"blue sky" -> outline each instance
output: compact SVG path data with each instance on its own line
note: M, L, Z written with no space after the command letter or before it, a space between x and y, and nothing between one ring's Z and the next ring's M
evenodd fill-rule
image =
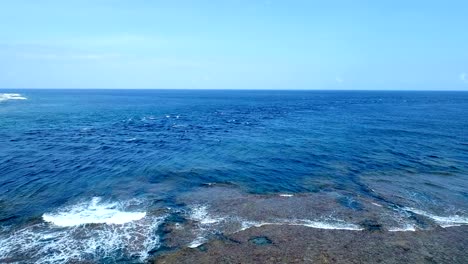
M367 1L317 1L309 0L271 1L251 0L211 1L89 0L0 0L0 88L143 88L270 89L412 89L468 90L468 1L395 0Z

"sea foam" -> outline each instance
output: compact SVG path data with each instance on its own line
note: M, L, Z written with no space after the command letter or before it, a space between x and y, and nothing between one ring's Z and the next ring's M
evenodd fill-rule
M319 229L344 230L357 231L361 231L364 229L357 225L338 220L332 221L317 221L306 219L290 219L292 220L284 219L278 219L278 220L270 222L245 221L242 222L240 231L242 231L254 227L259 227L269 225L285 225L298 226L302 226Z
M208 206L198 204L190 207L188 214L188 218L196 222L195 228L193 231L196 238L186 246L191 248L195 248L205 243L212 234L227 230L234 225L240 225L240 229L230 229L234 232L242 231L253 227L257 227L269 225L279 225L302 226L313 228L322 229L351 230L356 232L364 229L358 225L335 219L316 220L304 219L277 219L269 221L253 221L244 219L238 216L225 216L215 215L210 212Z
M157 233L158 227L166 220L164 215L156 216L139 213L126 212L119 208L125 208L125 203L103 203L100 198L94 198L89 202L82 203L64 208L56 213L44 214L43 219L49 223L35 223L14 231L0 233L0 262L4 259L9 259L14 262L23 259L27 259L35 263L54 263L95 262L106 258L117 259L137 259L143 262L148 258L149 252L160 247L160 239ZM86 224L95 223L92 225Z
M199 236L188 245L189 248L196 248L208 241L208 239L202 236Z
M146 212L125 212L117 209L118 205L117 203L101 203L101 198L95 197L88 203L82 203L63 210L56 213L47 213L42 216L44 221L51 223L57 226L66 227L77 226L87 224L115 224L119 225L134 221L140 220L146 216Z
M26 100L27 98L21 95L22 94L14 93L0 93L0 102L10 100Z
M208 211L208 207L205 205L193 205L190 209L188 216L188 218L196 222L196 229L192 231L196 233L196 238L191 242L187 246L191 248L195 248L201 245L207 241L207 237L213 230L217 229L213 227L228 220L224 217L219 217L211 215Z
M198 222L203 225L208 225L217 223L221 222L225 220L225 218L221 217L215 217L209 214L206 205L196 205L191 208L189 217L190 219Z
M444 228L448 227L466 225L468 224L468 217L458 216L460 215L442 216L438 216L422 210L408 207L403 208L410 212L427 217L433 220L439 225Z
M416 226L414 225L408 224L402 227L397 227L389 228L388 231L391 232L412 232L416 231Z

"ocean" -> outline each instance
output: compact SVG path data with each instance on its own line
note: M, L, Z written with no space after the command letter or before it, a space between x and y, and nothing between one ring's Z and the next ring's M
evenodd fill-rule
M0 90L0 262L29 263L59 263L80 262L103 263L145 263L162 253L188 247L196 248L211 239L261 225L300 225L312 228L353 230L383 230L395 232L413 232L468 224L468 92L390 91L311 91L199 90L9 90Z

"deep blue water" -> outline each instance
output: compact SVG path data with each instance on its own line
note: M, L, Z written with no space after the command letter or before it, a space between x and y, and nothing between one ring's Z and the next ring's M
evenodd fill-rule
M0 221L6 237L32 225L44 224L43 215L97 197L110 203L135 200L143 201L145 211L173 208L184 210L188 203L179 199L199 190L208 184L222 184L247 195L273 196L279 194L317 194L338 193L337 205L356 211L369 211L360 198L390 209L409 207L423 215L448 217L456 224L464 224L468 215L468 92L295 91L125 90L33 90L5 91L0 93L19 92L28 100L0 100ZM0 244L11 249L17 241L5 239ZM15 257L13 253L2 253L0 257ZM30 258L40 261L40 252Z

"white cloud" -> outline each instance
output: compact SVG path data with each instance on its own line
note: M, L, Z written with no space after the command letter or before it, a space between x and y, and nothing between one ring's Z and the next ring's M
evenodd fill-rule
M468 78L467 73L463 72L464 73L461 73L459 77L462 82L467 83L468 83Z
M343 83L344 81L344 79L338 76L335 78L335 79L337 83Z
M148 35L138 35L122 34L120 35L94 36L87 36L75 38L57 40L56 44L57 43L62 44L67 46L92 47L107 47L136 46L153 46L151 47L159 46L168 42L166 38Z
M114 54L110 53L106 54L92 53L42 53L39 52L35 53L18 53L18 57L25 59L48 60L96 60L115 59L121 57L119 54Z

